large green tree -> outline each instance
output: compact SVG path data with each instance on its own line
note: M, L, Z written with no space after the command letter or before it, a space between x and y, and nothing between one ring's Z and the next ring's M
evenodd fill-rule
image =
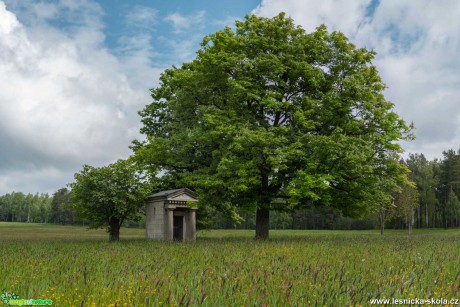
M125 220L136 220L140 218L139 211L142 206L149 191L149 185L143 173L141 173L135 163L129 160L119 160L114 163L104 167L93 167L86 164L80 172L75 174L75 182L69 184L72 189L71 193L72 203L79 217L86 219L90 222L90 228L98 228L107 227L109 235L109 241L119 241L120 227Z
M162 74L160 86L152 90L153 102L140 112L143 125L141 132L147 136L146 141L134 143L133 147L139 160L165 180L196 189L203 203L211 204L225 212L232 213L234 208L256 211L256 238L268 238L270 210L284 209L312 203L336 207L346 215L355 216L366 210L377 188L375 184L385 178L392 181L403 173L397 160L387 158L401 151L398 141L409 137L410 127L393 112L393 104L385 99L383 93L385 86L371 62L376 52L354 47L341 32L328 32L325 25L308 34L283 13L271 19L247 16L245 21L237 21L235 30L227 28L205 37L195 59L191 62L167 70Z

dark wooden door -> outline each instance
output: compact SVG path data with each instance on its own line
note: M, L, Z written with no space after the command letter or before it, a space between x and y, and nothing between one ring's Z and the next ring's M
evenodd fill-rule
M174 216L173 221L173 239L176 241L182 241L184 240L183 235L183 231L184 217L182 216Z

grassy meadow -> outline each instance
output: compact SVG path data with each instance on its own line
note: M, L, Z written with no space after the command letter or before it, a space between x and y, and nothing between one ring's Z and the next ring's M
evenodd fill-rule
M230 230L199 231L197 242L179 243L145 241L143 229L121 229L121 242L107 243L108 234L103 230L87 230L83 227L14 223L0 223L0 289L2 293L13 292L25 299L53 299L53 306L223 306L368 306L370 298L460 298L460 230L416 230L410 238L405 231L388 231L383 237L376 231L271 231L269 240L265 242L254 241L254 231Z

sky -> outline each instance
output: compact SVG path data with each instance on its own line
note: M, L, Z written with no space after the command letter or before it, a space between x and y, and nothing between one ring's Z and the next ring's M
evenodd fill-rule
M454 0L384 0L223 0L219 1L151 0L0 0L0 195L12 192L37 193L52 193L71 182L75 173L81 170L83 165L103 166L132 154L129 146L134 139L140 139L140 117L136 113L151 101L149 90L157 86L161 72L173 65L178 66L194 58L203 37L227 26L233 26L236 19L243 19L247 13L270 18L284 11L309 33L323 23L332 31L342 31L356 46L374 50L377 54L374 63L387 87L385 97L394 103L396 112L407 122L414 122L416 140L402 144L407 153L423 153L428 159L441 158L443 150L460 148L460 33L460 1Z

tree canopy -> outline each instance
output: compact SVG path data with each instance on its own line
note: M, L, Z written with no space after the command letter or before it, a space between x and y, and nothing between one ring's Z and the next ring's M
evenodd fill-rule
M73 206L81 218L87 219L90 223L90 228L98 228L107 227L110 241L118 241L120 228L123 222L128 219L135 220L140 218L139 210L142 206L149 191L149 185L144 176L133 162L129 160L118 160L117 162L103 167L96 167L85 165L81 171L75 174L75 182L69 184L72 189L71 194Z
M147 136L144 142L135 141L133 148L138 159L162 180L190 187L198 192L203 203L210 204L230 214L237 208L256 211L256 238L268 238L269 209L287 209L311 204L332 206L341 210L345 215L357 216L367 209L383 180L397 181L405 174L404 167L393 157L402 151L398 140L411 138L410 128L393 110L393 104L385 99L383 93L385 86L372 62L376 52L356 47L340 32L330 32L322 25L310 34L282 14L270 19L248 15L244 21L236 21L235 31L229 27L205 37L195 59L191 62L163 71L160 85L151 91L153 101L140 112L143 126L141 132Z

